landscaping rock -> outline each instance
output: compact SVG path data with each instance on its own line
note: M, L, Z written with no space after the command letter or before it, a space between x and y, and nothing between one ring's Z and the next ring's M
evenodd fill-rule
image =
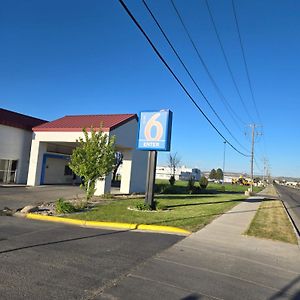
M20 211L20 212L25 214L35 212L36 212L40 209L36 206L30 205L26 206Z
M6 207L5 206L3 210L0 210L0 216L12 216L13 214L13 210L9 209L11 208Z

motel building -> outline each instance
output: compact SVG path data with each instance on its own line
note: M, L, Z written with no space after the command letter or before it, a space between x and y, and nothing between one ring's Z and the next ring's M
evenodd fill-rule
M32 127L40 125L48 121L28 116L0 108L0 184L26 184L29 165L29 158L32 139Z
M27 162L27 169L21 170L17 168L14 183L20 183L27 182L27 186L33 186L53 184L72 184L73 180L73 176L72 171L68 168L68 163L73 150L77 145L77 141L80 137L84 137L82 128L90 129L92 126L96 131L102 123L102 131L109 136L115 136L116 140L116 151L122 152L123 156L123 161L121 177L120 192L126 194L136 192L145 192L147 163L148 152L136 150L136 143L138 120L136 114L112 114L110 115L86 115L66 116L51 122L46 122L42 120L32 126L32 131L28 131L27 139L31 140L27 143L27 147L19 147L20 156L28 157ZM111 192L111 173L102 180L98 180L96 184L96 191L95 195L100 195ZM2 151L3 145L3 132L1 126L1 132L0 159L7 157ZM16 136L13 142L5 146L8 149L14 147L15 142L20 144ZM18 172L22 173L22 180L19 180ZM4 134L8 135L10 128L4 128L8 131ZM77 182L80 183L80 178L77 178Z

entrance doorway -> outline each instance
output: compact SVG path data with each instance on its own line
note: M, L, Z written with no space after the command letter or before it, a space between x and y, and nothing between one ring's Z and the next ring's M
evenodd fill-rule
M17 167L18 161L16 160L10 160L0 159L0 183L16 183Z

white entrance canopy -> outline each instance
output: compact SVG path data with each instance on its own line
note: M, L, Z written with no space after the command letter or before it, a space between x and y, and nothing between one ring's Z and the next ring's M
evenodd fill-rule
M27 184L33 186L50 183L48 184L66 183L72 181L72 174L68 172L67 163L72 150L76 147L78 138L83 136L82 128L88 129L92 127L96 130L102 125L102 130L109 136L115 136L117 150L123 153L123 165L122 167L120 193L145 192L147 160L147 151L136 151L137 123L137 116L134 114L112 114L110 115L85 115L67 116L41 125L33 128L33 136L31 148L30 160L28 178ZM111 180L111 174L103 180L98 180L96 187L97 189L95 194L99 195L110 192Z

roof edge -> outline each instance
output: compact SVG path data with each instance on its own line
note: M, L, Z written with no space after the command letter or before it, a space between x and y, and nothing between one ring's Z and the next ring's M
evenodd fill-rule
M42 124L32 128L32 131L35 132L82 132L82 129L84 128L78 127L72 127L66 128L60 127L62 128L56 127L58 128L52 128L42 127L43 124ZM132 120L138 120L138 118L137 114L129 114L127 115L132 115L127 117L128 118L111 127L101 127L102 131L107 132L109 132L123 125ZM100 127L94 127L95 130L100 130ZM90 115L77 115L80 116L92 116ZM86 128L89 133L90 129L91 128ZM111 115L119 115L117 114L108 114ZM93 115L96 116L98 115Z
M34 132L82 132L83 128L78 127L66 128L39 128L39 126L35 127L33 127L32 130ZM110 130L110 128L102 128L102 131L105 132L109 132ZM94 130L100 130L100 128L93 127ZM90 132L90 128L86 128L87 131Z
M115 129L121 126L134 119L138 120L138 118L137 114L134 114L130 117L129 117L121 122L114 126L110 127L110 131Z

